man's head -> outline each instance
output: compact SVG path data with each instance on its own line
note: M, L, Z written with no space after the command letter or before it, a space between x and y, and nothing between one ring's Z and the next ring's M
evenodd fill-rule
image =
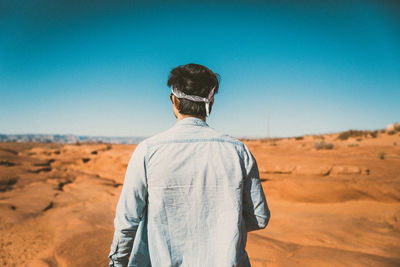
M174 104L174 113L177 112L182 115L187 115L199 117L205 117L211 110L213 102L213 96L218 92L219 84L219 75L213 72L206 67L198 64L188 64L186 65L181 65L173 69L170 73L167 84L172 90L171 99ZM209 107L209 111L207 113L207 107Z

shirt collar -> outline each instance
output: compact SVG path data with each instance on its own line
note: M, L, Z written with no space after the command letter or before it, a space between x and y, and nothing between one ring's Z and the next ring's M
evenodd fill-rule
M208 126L208 124L204 121L198 118L194 117L186 117L176 123L176 125L187 125L204 126Z

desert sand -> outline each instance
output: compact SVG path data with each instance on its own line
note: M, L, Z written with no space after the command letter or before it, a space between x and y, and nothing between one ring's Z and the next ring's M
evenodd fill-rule
M249 233L247 247L252 266L400 266L400 132L390 134L381 132L376 136L351 137L346 140L337 140L338 134L292 138L245 141L257 160L264 190L271 210L271 220L266 229ZM69 145L34 143L0 143L0 266L108 266L107 257L112 239L115 208L121 189L128 160L135 149L134 145L85 144Z

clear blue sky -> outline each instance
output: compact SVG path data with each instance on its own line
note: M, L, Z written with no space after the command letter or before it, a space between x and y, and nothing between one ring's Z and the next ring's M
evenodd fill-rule
M400 120L400 1L203 1L199 2L177 1L84 1L72 0L24 1L0 0L0 134L38 133L117 136L151 136L172 126L175 122L169 98L169 89L166 84L169 71L177 65L189 63L204 64L221 75L220 90L208 123L217 130L239 137L258 137L267 135L267 109L270 113L270 136L291 136L335 132L348 129L377 129Z

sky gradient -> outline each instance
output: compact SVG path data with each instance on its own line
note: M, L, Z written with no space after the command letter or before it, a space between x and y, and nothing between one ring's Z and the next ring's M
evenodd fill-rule
M206 121L216 130L238 137L263 137L267 135L267 109L270 115L270 136L277 137L336 132L349 129L378 129L400 120L400 3L395 1L296 1L234 1L204 2L172 1L165 2L143 1L66 1L0 1L0 133L11 134L34 133L121 136L151 136L174 125L175 121L169 97L170 90L166 85L169 72L174 66L190 63L203 64L221 75L221 83L211 115Z

